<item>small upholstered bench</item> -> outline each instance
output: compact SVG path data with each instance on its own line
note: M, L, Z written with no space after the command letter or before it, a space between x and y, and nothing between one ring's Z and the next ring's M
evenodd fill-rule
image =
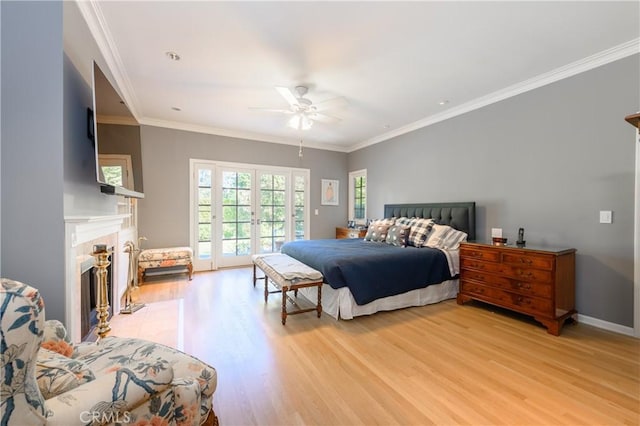
M166 268L178 266L184 266L188 269L189 279L192 280L193 270L193 250L189 247L171 247L169 248L164 248L146 249L141 251L138 258L138 283L142 283L143 278L147 269L154 268Z
M323 282L323 277L320 272L293 258L285 254L273 254L255 255L252 257L253 263L253 284L255 288L258 279L264 278L264 290L265 304L268 300L269 293L282 293L282 307L281 316L282 324L285 326L287 315L290 315L313 311L317 311L317 317L320 318L322 310L321 299L321 290ZM317 303L316 307L287 311L287 299L290 299L286 292L293 290L296 297L298 289L308 287L316 286L318 290ZM279 289L274 291L269 291L268 284L269 279ZM257 268L259 268L265 273L263 277L257 277ZM294 304L296 303L291 299Z

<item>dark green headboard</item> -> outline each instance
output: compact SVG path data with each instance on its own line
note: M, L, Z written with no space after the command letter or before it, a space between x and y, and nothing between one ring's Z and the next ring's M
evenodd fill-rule
M397 217L409 217L432 218L439 224L449 225L468 234L468 240L472 241L476 239L475 208L475 202L454 202L450 203L422 203L400 204L389 204L384 206L384 218Z

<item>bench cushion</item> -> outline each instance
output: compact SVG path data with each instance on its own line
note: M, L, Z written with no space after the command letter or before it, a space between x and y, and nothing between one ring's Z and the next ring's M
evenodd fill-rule
M191 260L193 256L193 250L189 247L172 247L170 248L159 248L142 250L139 255L139 262L158 261L186 259Z
M267 276L279 286L288 286L296 284L319 282L323 280L322 274L318 271L295 259L285 254L271 254L267 255L253 255L253 262L264 271Z

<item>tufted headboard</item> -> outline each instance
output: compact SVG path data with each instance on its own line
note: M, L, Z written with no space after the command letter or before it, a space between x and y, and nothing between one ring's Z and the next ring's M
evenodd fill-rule
M475 224L475 202L454 202L450 203L430 203L408 204L389 204L384 206L384 218L397 217L409 217L432 218L439 224L447 225L467 233L469 242L475 240Z

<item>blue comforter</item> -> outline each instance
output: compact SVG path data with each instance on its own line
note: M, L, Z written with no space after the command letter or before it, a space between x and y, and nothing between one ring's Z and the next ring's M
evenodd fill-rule
M335 289L348 286L357 304L363 305L379 298L395 295L452 279L445 255L440 250L431 248L399 247L384 243L365 241L361 239L333 239L329 240L302 240L289 242L283 245L281 252L290 256L321 272L325 282Z

